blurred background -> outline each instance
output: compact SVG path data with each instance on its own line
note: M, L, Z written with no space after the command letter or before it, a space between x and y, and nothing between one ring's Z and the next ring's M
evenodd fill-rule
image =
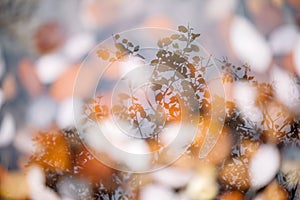
M225 58L236 65L249 64L256 79L263 82L274 84L274 92L276 101L285 108L286 112L297 118L300 113L299 87L300 65L300 0L152 0L63 0L0 0L0 7L0 197L7 199L45 199L40 196L30 196L24 188L12 196L10 189L24 185L24 165L35 150L33 138L38 132L74 126L72 96L73 86L80 64L95 45L115 34L129 29L145 27L157 27L177 30L178 25L188 25L201 35L198 42L203 46L217 59L221 60ZM135 193L130 199L151 199L152 195L162 196L162 199L237 199L251 198L270 199L268 195L278 193L279 199L297 199L297 187L288 188L278 182L258 183L265 187L264 194L257 197L257 190L235 186L229 181L226 186L214 185L215 176L214 167L197 170L184 168L187 172L181 172L181 162L178 167L146 179L157 183ZM281 150L277 141L274 146L261 147L262 155L274 155L275 165L286 158L281 155L296 153L296 164L292 171L296 173L295 184L298 185L300 169L298 150ZM227 99L237 101L246 113L253 109L247 99L251 89L246 85L240 84L226 93ZM66 179L61 183L66 192L61 192L56 185L47 198L59 198L65 196L65 199L94 199L90 196L71 196L69 185L87 185L83 182ZM87 82L79 87L84 91L93 84L88 77L93 75L87 72ZM41 178L39 169L31 169L32 180ZM299 132L295 132L294 144L299 145ZM175 189L188 187L186 196L179 191ZM244 144L251 149L255 143L247 141ZM113 195L100 197L97 199L114 199ZM128 178L124 175L120 185L125 185ZM255 111L249 118L258 121ZM295 124L295 130L299 131L299 124ZM279 170L270 175L273 179ZM127 199L121 194L118 199ZM174 181L183 184L172 185ZM199 190L208 196L198 194ZM197 173L189 179L191 173ZM209 188L200 188L210 184ZM228 169L234 165L227 165ZM273 108L278 108L277 103ZM162 177L170 181L165 181Z

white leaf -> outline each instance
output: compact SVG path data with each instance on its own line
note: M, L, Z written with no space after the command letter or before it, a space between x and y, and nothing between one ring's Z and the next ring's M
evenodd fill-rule
M283 55L290 52L294 47L296 42L297 42L298 36L299 34L296 26L289 25L285 25L277 28L272 32L269 39L269 43L271 48L274 55Z
M13 116L9 113L5 114L5 115L1 124L0 133L0 147L6 146L10 144L12 141L14 137L15 133L15 122Z
M269 145L262 145L253 157L250 163L249 171L249 175L251 182L252 187L256 189L258 189L264 186L270 182L275 176L280 166L280 155L279 151L275 146Z
M271 62L272 56L271 51L267 43L263 37L250 22L246 19L237 15L233 20L231 25L230 38L230 42L235 53L242 61L247 63L251 65L251 69L256 72L262 73L267 70Z
M298 40L296 44L294 49L293 50L293 59L296 69L296 70L298 74L299 77L300 75L300 37L299 35Z
M36 64L36 66L37 74L42 83L47 84L49 84L53 82L58 79L58 78L66 69L68 65L68 63L66 59L62 56L58 54L51 54L40 57L37 61Z

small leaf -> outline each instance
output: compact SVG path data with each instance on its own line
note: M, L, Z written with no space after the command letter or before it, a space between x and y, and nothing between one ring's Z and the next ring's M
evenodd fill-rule
M199 56L195 56L191 59L195 60L193 61L197 63L201 61L200 60Z
M184 48L183 51L187 52L191 52L193 50L190 48Z
M159 73L160 72L164 72L169 71L170 68L163 65L159 65L158 68Z
M175 43L171 45L174 47L172 48L176 48L175 49L179 48L179 47L178 43Z
M189 30L184 26L178 26L178 31L185 33Z
M190 71L191 72L195 72L196 70L195 66L193 64L189 63L188 62L187 66Z
M175 40L179 38L181 36L178 34L172 34L171 37L171 39Z
M173 42L169 39L171 38L165 37L167 38L163 38L162 41L166 47L167 46L169 45Z
M135 117L135 113L133 112L132 112L129 114L130 118L134 118Z
M169 109L169 104L167 103L165 103L164 106L165 109Z
M175 115L178 110L178 108L176 108L176 105L172 105L174 106L171 106L169 110L171 115L174 116L175 116Z
M124 100L132 98L128 95L129 94L124 93L121 93L118 95L121 100Z
M144 118L146 117L146 113L143 109L140 113L141 117Z
M162 86L161 84L156 84L152 86L151 85L152 90L155 90L153 91L158 90L159 90L163 87Z
M111 58L110 57L109 62L113 62L117 60L115 58Z
M186 60L183 58L178 56L174 58L174 60L175 62L180 64L185 62Z
M114 38L117 40L121 37L119 36L121 35L117 34L113 36L115 37Z
M133 111L134 113L135 109L135 105L130 106L128 109L131 113Z
M204 97L208 99L209 97L210 99L210 93L206 90L204 93Z
M100 107L100 105L97 105L94 107L96 112L101 112L102 111Z
M197 45L192 44L191 47L191 49L195 52L199 52L200 49L199 48Z
M171 95L172 93L172 91L170 91L165 94L167 95Z
M146 113L143 107L139 104L137 106L137 110L140 114L141 117L144 118L146 117Z
M177 100L176 96L172 96L170 99L170 103L173 103L177 101Z
M139 51L140 47L141 46L135 46L134 48L134 52L135 52Z
M150 115L149 115L145 117L150 123L152 121Z
M128 42L128 46L131 47L135 46L130 42Z
M116 58L120 58L122 53L120 51L116 51L115 54Z
M157 45L161 48L163 48L163 45L161 40L158 40Z
M158 59L155 59L151 61L151 65L153 66L158 64L159 60L158 62Z
M118 50L122 53L126 51L127 51L127 50L123 44L121 43L116 43L115 46Z
M164 84L167 85L169 81L169 79L167 79L163 77L163 79L162 77L159 81L159 84L164 85Z
M192 40L194 40L200 36L200 34L196 34L192 33Z
M123 108L119 105L115 105L114 107L113 105L112 111L115 112L120 112L122 109Z
M103 59L103 60L107 60L108 59L110 54L109 53L107 50L103 50L101 49L97 51L98 58L99 57Z
M183 81L181 82L181 86L182 86L184 90L188 90L189 88L189 82L187 81Z
M136 101L138 101L138 98L134 96L132 96L132 99Z
M158 93L155 97L155 100L159 102L161 101L163 97L162 93Z
M177 38L181 41L187 41L187 38L183 35L182 34L180 38Z

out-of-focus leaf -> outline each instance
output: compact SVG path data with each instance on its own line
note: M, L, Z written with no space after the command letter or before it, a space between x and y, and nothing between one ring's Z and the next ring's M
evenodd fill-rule
M115 37L114 38L117 40L121 37L119 36L121 35L117 34L113 36Z
M131 47L135 46L130 42L129 42L126 44L130 47Z
M155 59L151 61L151 65L153 66L158 64L159 60L158 62L158 59Z
M188 30L185 26L180 25L182 26L178 26L178 31L185 33L189 31Z
M192 52L192 48L189 48L187 47L183 49L185 52Z
M200 57L199 56L195 56L191 59L193 59L193 61L197 63L200 62Z
M201 35L199 34L192 33L192 41L199 37Z
M116 43L115 46L121 53L123 53L127 51L128 51L122 43Z
M174 49L175 47L175 49L179 48L179 47L178 43L174 43L172 45Z
M197 45L192 44L191 47L191 49L195 52L199 52L200 49L199 48Z
M185 37L187 36L181 35L181 37L177 38L181 41L187 41L189 40Z
M159 102L161 101L163 97L162 93L158 93L155 97L155 99L158 103Z
M163 38L162 41L166 47L167 46L170 45L172 42L170 38L166 37L167 38Z
M171 36L171 40L172 38L174 40L179 38L179 34L172 34Z
M130 95L129 95L125 93L121 93L118 95L121 100L126 100L131 98Z
M101 49L97 51L97 53L98 57L99 57L104 60L107 60L108 59L110 55L108 51L106 50Z
M152 86L151 85L152 90L155 90L153 91L158 90L159 90L163 87L162 86L161 84L156 84Z
M161 40L160 39L157 43L158 47L163 48L163 44Z
M134 49L135 53L137 51L139 51L140 47L141 46L135 46Z

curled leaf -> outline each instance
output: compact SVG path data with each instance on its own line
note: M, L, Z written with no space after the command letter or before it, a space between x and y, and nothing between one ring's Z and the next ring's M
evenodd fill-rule
M199 34L192 33L192 41L199 37L201 35Z

